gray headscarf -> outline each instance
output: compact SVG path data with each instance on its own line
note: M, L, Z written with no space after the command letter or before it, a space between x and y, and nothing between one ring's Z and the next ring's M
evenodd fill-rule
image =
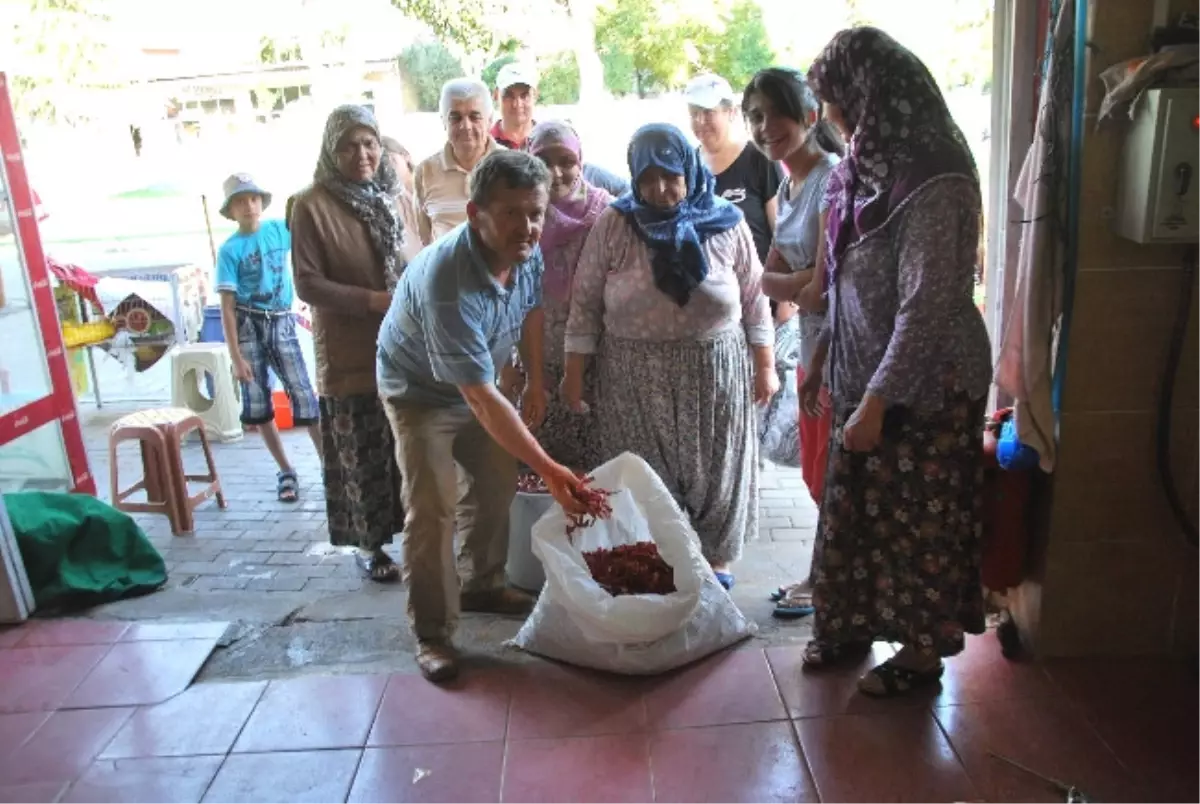
M357 105L342 105L333 110L326 123L321 151L314 175L314 183L323 187L348 208L352 214L367 226L373 249L384 265L386 286L390 291L394 288L405 265L400 249L404 235L403 225L396 207L395 196L398 186L398 177L386 153L382 152L375 176L369 181L360 183L347 180L338 170L336 152L341 141L352 129L360 127L367 128L380 138L379 127L373 114L367 108Z

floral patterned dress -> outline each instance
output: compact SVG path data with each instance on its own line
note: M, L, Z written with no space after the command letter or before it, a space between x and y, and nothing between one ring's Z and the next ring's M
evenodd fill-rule
M814 637L819 646L882 640L907 644L945 657L962 651L965 633L982 633L984 612L979 570L981 542L982 429L990 377L990 347L984 322L971 301L980 206L977 186L966 177L946 176L928 182L899 207L887 225L846 250L831 287L832 344L830 358L835 419L815 554ZM868 390L892 403L885 417L881 446L869 453L848 452L842 444L842 427Z

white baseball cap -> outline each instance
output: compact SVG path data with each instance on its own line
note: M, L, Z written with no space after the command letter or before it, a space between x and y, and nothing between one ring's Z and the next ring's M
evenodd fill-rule
M706 109L715 109L723 103L735 103L737 99L728 81L717 75L711 73L698 75L689 81L684 92L684 96L688 104Z
M520 62L512 62L503 66L498 72L496 79L496 88L502 94L510 87L514 85L525 85L535 89L538 84L538 75L534 68Z

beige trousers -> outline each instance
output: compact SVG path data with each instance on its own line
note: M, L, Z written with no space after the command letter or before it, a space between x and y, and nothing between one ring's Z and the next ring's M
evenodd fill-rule
M504 587L509 535L509 510L516 491L517 473L516 462L484 429L469 409L404 406L387 399L384 404L395 438L397 463L401 472L405 519L403 535L404 577L408 587L408 616L418 640L450 640L460 614L460 593L487 591ZM453 550L456 529L460 540L457 561Z

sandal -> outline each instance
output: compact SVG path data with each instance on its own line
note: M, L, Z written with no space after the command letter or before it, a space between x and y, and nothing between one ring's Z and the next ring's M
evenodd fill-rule
M356 557L356 563L366 579L381 583L392 583L400 578L399 566L385 553L364 554L360 553Z
M298 501L298 492L299 488L297 474L293 471L282 471L277 474L277 497L279 501L287 503L294 503Z
M773 616L779 619L798 619L815 614L815 609L810 602L806 603L799 600L782 599L777 603L772 613Z
M730 591L734 585L735 581L733 573L713 571L718 582L726 591Z
M939 682L944 672L944 667L941 663L929 670L919 671L904 667L891 660L887 660L869 671L858 682L859 691L869 696L881 698L897 697ZM871 679L877 680L883 689L879 689L870 683Z
M794 591L805 585L806 582L799 582L777 587L777 589L770 595L769 599L773 602L778 602L792 595ZM811 598L811 586L809 590L803 593Z
M812 640L805 647L802 657L802 662L805 667L816 669L821 669L852 660L860 659L871 651L872 643L868 642L856 642L833 644L822 643Z

